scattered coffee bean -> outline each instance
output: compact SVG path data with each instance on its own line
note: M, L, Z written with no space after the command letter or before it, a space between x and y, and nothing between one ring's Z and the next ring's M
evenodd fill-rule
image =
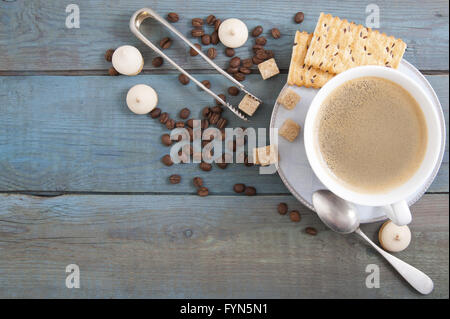
M205 118L207 118L211 111L212 110L208 107L204 107L206 108L203 108L202 112L202 116Z
M305 230L306 233L313 236L317 235L318 231L315 228L311 227L306 227Z
M183 128L185 127L185 123L183 121L179 121L175 123L175 127L178 128Z
M151 118L155 119L159 117L161 114L161 109L157 107L153 109L150 113Z
M200 187L197 192L198 195L202 197L208 196L209 192L208 188L204 187Z
M213 112L216 113L222 113L223 111L223 110L221 105L217 105L211 108L212 113Z
M245 189L245 195L248 196L255 196L256 194L256 189L254 187L248 186Z
M220 19L216 19L216 22L215 20L214 25L215 31L219 31L218 30L222 21Z
M227 73L232 74L236 73L240 70L239 69L238 67L232 68L233 67L228 67L227 69Z
M193 123L194 119L189 119L186 123L186 124L189 128L193 128Z
M296 23L298 24L303 22L304 18L304 13L302 12L297 12L294 17L295 24Z
M184 108L180 111L179 116L182 119L186 119L188 118L190 114L190 110L188 108Z
M112 57L115 51L114 49L108 49L105 54L105 60L109 62L113 61L112 60Z
M193 139L193 129L190 127L187 128L187 129L189 133L190 140L192 143ZM193 152L189 153L192 154L193 154Z
M267 54L266 54L265 50L258 50L255 55L258 59L263 60L265 60L267 58Z
M205 33L203 29L194 29L191 31L191 35L194 37L200 37L204 35Z
M171 130L175 128L175 122L174 120L169 118L166 122L165 125L168 130Z
M201 40L202 44L207 45L209 45L211 42L211 36L208 34L204 34L201 38Z
M170 48L170 47L172 44L172 40L168 37L164 37L160 42L160 46L162 49L166 49Z
M190 80L186 75L182 73L183 74L180 74L178 78L180 83L184 85L187 85L190 81Z
M233 86L232 86L228 88L228 93L233 96L237 96L239 93L239 89L237 87Z
M167 112L163 112L160 116L161 117L159 119L160 123L165 124L169 118L169 116Z
M281 37L281 33L279 29L278 28L274 28L272 29L271 30L271 34L274 39L279 39Z
M265 50L266 55L267 59L273 58L274 56L274 52L271 50Z
M264 46L256 44L254 45L253 45L252 49L255 54L258 50L264 50Z
M225 103L226 101L226 96L223 94L219 94L218 97L221 98ZM218 100L216 100L216 105L222 105L222 103Z
M242 66L246 68L251 68L253 64L253 63L251 58L247 58L247 59L242 60Z
M238 72L233 75L233 76L236 80L241 82L245 80L245 75L242 73Z
M247 68L243 67L242 66L239 70L239 72L243 73L244 74L250 74L251 72L251 70Z
M299 222L301 219L300 213L296 210L294 210L290 212L289 216L291 220L291 221L295 222Z
M110 67L108 71L109 75L112 76L118 76L119 74L115 68L114 67Z
M286 203L279 203L278 206L278 213L281 215L285 215L287 213L288 209L288 207Z
M218 167L222 169L226 169L228 165L228 163L223 162L221 163L216 163Z
M257 58L255 55L252 59L253 64L257 65L265 61L262 61L264 60Z
M229 63L230 67L235 68L240 66L241 61L239 57L233 57L230 61Z
M213 59L217 57L217 49L213 48L209 48L207 51L207 56L211 59Z
M205 86L205 87L209 89L211 88L211 84L209 80L204 80L200 82Z
M233 57L235 54L235 50L232 48L226 48L225 51L226 56L231 57Z
M212 167L212 165L210 163L202 162L199 164L199 168L204 171L211 171Z
M214 25L215 21L216 21L216 17L213 15L209 15L206 19L206 23L209 25Z
M161 141L164 145L168 146L172 145L172 141L170 135L168 134L163 134L161 137Z
M227 124L227 120L223 118L220 118L217 123L217 125L216 123L217 128L221 129L225 128Z
M253 29L252 34L253 37L257 37L261 35L263 31L263 30L262 26L257 26Z
M214 31L211 35L211 43L215 45L217 45L219 42L220 41L218 36L218 32L216 31Z
M194 177L193 182L194 186L198 188L201 187L202 187L203 183L203 182L202 178L198 177Z
M208 119L210 123L211 124L216 125L214 124L218 124L217 123L220 118L220 114L219 113L215 113L213 112L209 115Z
M181 176L176 174L172 175L169 178L170 183L173 184L179 184L181 180Z
M208 128L209 126L209 121L206 119L202 119L201 122L201 129L204 130Z
M199 18L193 18L192 21L192 26L197 27L199 27L203 26L204 23L203 19Z
M170 12L169 14L168 12L167 18L169 21L175 23L173 22L178 22L179 20L179 16L178 14L174 12Z
M199 53L195 50L192 48L191 47L189 52L191 57L192 56L197 56ZM200 51L201 49L201 45L197 43L193 45Z
M246 187L245 186L244 184L238 183L240 184L235 184L233 187L234 192L239 193L240 193L244 192Z
M164 61L162 57L155 57L152 61L152 65L155 67L159 67L162 66Z
M266 38L263 36L261 37L259 37L255 39L255 43L258 45L260 45L264 46L267 42Z
M164 155L161 160L164 165L168 166L172 166L173 164L173 162L170 156L171 155Z

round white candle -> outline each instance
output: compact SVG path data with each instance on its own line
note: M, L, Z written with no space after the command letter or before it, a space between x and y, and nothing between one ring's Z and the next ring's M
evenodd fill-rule
M128 45L124 45L116 49L113 54L112 59L112 63L114 68L121 74L130 76L139 74L143 68L144 62L142 55L138 49L132 46Z
M156 106L158 102L158 97L156 91L151 87L147 85L143 84L139 84L134 86L129 90L127 95L126 100L128 107L133 113L138 114L146 114L152 111Z
M248 38L248 29L244 22L235 18L231 18L226 20L221 23L218 32L219 38L222 43L227 47L232 48L236 48L240 47L245 44Z

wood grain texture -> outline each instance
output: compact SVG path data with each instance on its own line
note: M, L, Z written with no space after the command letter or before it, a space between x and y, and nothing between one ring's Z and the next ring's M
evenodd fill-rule
M196 196L94 195L41 198L22 195L0 195L0 298L32 297L75 298L262 298L424 298L409 287L377 253L355 235L343 236L326 229L315 214L305 209L291 196L259 196L252 200L244 196L215 196L203 199ZM427 273L435 281L435 290L428 298L448 298L449 280L448 195L425 195L413 209L414 219L411 225L413 240L407 250L396 255ZM81 272L81 289L65 289L65 267L72 263L78 264ZM380 268L380 289L367 289L365 284L367 264L377 264ZM291 209L299 209L303 218L300 223L290 222L289 217L280 215L275 211L278 202L286 202ZM375 239L380 223L361 226L369 236ZM304 227L315 226L320 232L315 238L305 234Z
M0 191L52 191L75 192L158 192L195 193L191 180L196 175L203 176L213 194L231 194L234 183L240 182L257 186L257 192L275 194L288 192L277 175L259 175L257 167L246 167L241 164L234 164L223 170L215 166L211 172L200 172L197 164L176 165L166 168L159 159L171 150L160 143L160 136L168 131L159 122L146 116L136 116L129 111L125 104L126 91L136 83L145 83L152 85L159 93L159 106L177 120L180 108L189 107L192 111L192 117L199 116L202 108L213 103L212 99L193 84L181 86L175 74L132 77L55 77L49 76L27 77L0 77L0 142ZM264 101L250 123L244 123L228 111L223 116L231 121L229 127L248 126L256 128L268 128L272 108L277 95L286 79L286 74L263 82L257 74L249 76L249 89ZM439 96L448 120L448 76L428 76ZM435 192L448 191L448 145L442 168L430 191ZM198 79L209 79L215 92L226 92L222 76L201 74ZM175 173L181 174L184 180L178 185L168 184L167 177ZM234 98L235 106L238 98Z
M175 25L184 34L190 34L190 20L195 17L205 17L212 13L222 19L233 17L243 19L250 30L257 25L262 25L269 40L267 47L274 50L279 65L283 70L288 68L292 44L295 31L299 29L312 32L320 12L326 12L364 24L367 16L365 12L367 3L356 0L348 0L339 4L326 0L308 1L296 4L289 0L277 1L275 9L272 1L249 0L245 1L234 0L222 1L220 7L212 8L202 0L180 1L158 1L140 0L118 1L99 0L95 1L82 0L76 1L80 8L80 29L66 29L65 24L67 14L65 9L69 2L54 0L36 0L28 1L0 2L0 72L14 71L83 70L106 70L110 67L103 59L104 50L126 44L136 45L143 53L147 61L145 69L150 71L153 67L150 62L155 55L131 34L128 27L129 20L134 11L149 5L163 16L172 11L178 11L181 15L181 20ZM448 1L444 0L423 1L419 0L398 0L394 2L385 0L376 2L380 9L380 29L388 34L404 39L408 46L405 58L422 70L448 70L449 27ZM182 44L177 41L167 53L183 66L189 69L203 69L207 65L198 58L191 58ZM157 25L150 23L146 28L151 39L157 42L168 33ZM293 16L298 11L304 11L306 20L299 26L293 22ZM236 51L243 58L250 56L250 48L254 39L250 38L247 48L241 48ZM279 28L283 37L278 40L270 39L269 30L274 27ZM222 67L226 67L227 59L222 52L224 48L219 45L220 56L215 61ZM172 67L166 64L163 69Z

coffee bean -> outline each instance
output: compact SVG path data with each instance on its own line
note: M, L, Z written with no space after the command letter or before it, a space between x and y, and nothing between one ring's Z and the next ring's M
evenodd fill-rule
M211 36L208 34L204 34L201 38L201 40L202 44L207 45L209 45L211 42Z
M166 122L165 125L168 130L171 130L175 128L175 122L174 120L169 118Z
M192 21L192 26L197 27L199 27L203 26L204 23L203 19L199 18L193 18Z
M258 50L264 50L264 46L256 44L254 45L253 45L252 49L255 54Z
M216 21L216 17L213 15L209 15L206 19L206 23L209 25L214 25L215 21Z
M202 121L201 119L201 129L205 130L206 129L209 127L209 121L207 119L203 119Z
M217 49L213 48L209 48L207 52L207 56L211 59L213 59L217 57Z
M164 165L168 166L172 166L173 164L173 162L170 156L171 155L164 155L161 160Z
M190 80L186 75L182 73L183 74L180 74L178 78L180 83L184 85L187 85L190 81Z
M161 109L157 107L153 109L150 113L151 118L155 119L159 117L161 114Z
M236 73L240 70L239 69L238 67L232 68L233 67L228 67L227 69L227 73L232 74Z
M237 96L239 93L239 89L237 87L233 86L232 86L228 88L228 93L233 96Z
M230 67L235 68L240 66L241 61L239 57L233 57L230 61L229 63Z
M255 55L252 59L253 64L257 65L265 61L262 61L264 60L257 58Z
M167 18L169 21L175 23L173 22L178 22L179 20L179 16L178 14L174 12L170 12L169 14L168 12Z
M296 210L294 210L290 212L289 216L291 220L291 221L295 222L299 222L301 219L300 213Z
M202 178L198 177L194 177L193 182L194 186L198 188L201 187L202 187L203 183L203 182Z
M245 186L244 184L235 184L233 187L234 192L239 193L240 193L244 192L246 187Z
M216 21L214 23L214 27L215 31L218 31L219 27L220 27L221 21L220 19L216 19Z
M274 56L274 52L271 50L265 50L266 55L267 59L273 58Z
M315 228L311 227L306 227L305 230L306 233L313 236L317 235L318 231Z
M218 32L216 31L214 31L211 35L211 43L215 45L217 45L219 42L220 41L218 36Z
M205 86L205 87L209 89L211 88L211 84L209 80L204 80L200 82Z
M203 108L202 112L202 116L206 118L207 118L211 111L212 110L208 107L204 107L206 108Z
M264 46L267 42L266 38L263 36L261 37L259 37L255 39L255 43L258 45L260 45Z
M160 47L163 49L168 49L172 44L172 40L168 37L163 37L165 38L161 39L160 43Z
M225 128L227 124L227 120L223 118L220 118L217 123L217 125L216 123L217 128L221 129Z
M162 57L155 57L152 61L152 65L155 67L160 67L163 63L164 61Z
M212 165L210 163L202 162L199 164L199 168L204 171L211 171L212 167Z
M225 103L226 101L226 96L223 94L219 94L218 97L221 98ZM218 100L216 100L216 105L222 105L222 103Z
M242 66L239 70L241 73L246 74L250 74L251 72L251 70L247 68L243 67Z
M106 61L110 62L112 61L112 57L115 51L114 49L108 49L105 53L105 59Z
M223 111L223 110L221 105L217 105L211 108L212 113L213 112L216 113L222 113Z
M117 76L119 75L119 71L118 73L117 71L114 67L110 67L108 71L108 74L111 76Z
M249 159L247 155L245 155L244 160L244 165L248 167L254 166L254 164L250 162L249 163Z
M247 59L242 60L242 66L246 68L251 68L253 64L253 63L251 58L247 58Z
M281 33L279 29L278 28L274 28L272 29L271 30L271 34L274 39L279 39L281 37Z
M161 137L161 141L164 145L168 146L172 145L172 141L170 135L168 134L163 134Z
M188 108L184 108L180 111L179 116L182 119L186 119L188 118L190 114L190 110Z
M226 56L231 57L235 55L235 50L231 48L226 48L225 51Z
M172 174L169 178L170 183L173 184L179 184L181 180L181 176L179 175L174 174L173 176Z
M278 213L281 215L285 215L287 213L288 209L288 207L286 203L279 203L278 206Z
M183 121L179 121L175 123L175 127L178 128L183 128L185 127L185 123Z
M193 128L193 123L194 119L189 119L186 123L187 126L191 128Z
M256 194L256 189L253 187L249 186L245 188L245 195L250 196L255 196Z
M192 56L197 56L199 53L195 50L192 48L191 47L189 52L191 57ZM201 45L197 43L193 45L200 51L201 49Z
M238 72L233 75L233 76L236 80L241 82L245 80L245 75L242 73Z
M197 192L198 195L202 197L208 196L209 192L208 188L204 187L200 187Z
M255 37L257 37L262 34L263 30L262 26L256 26L253 30L252 32L252 36Z
M258 59L263 60L265 60L267 58L267 54L266 54L265 50L258 50L255 55Z
M223 162L221 163L216 163L218 167L222 169L226 169L226 168L228 165L228 163Z
M296 23L298 24L303 22L304 18L304 13L302 12L297 12L294 17L295 24Z
M187 127L188 133L189 133L189 137L191 142L193 141L193 129L191 127ZM191 153L192 155L192 152Z
M194 29L191 31L191 35L194 37L200 37L204 35L205 33L203 29Z
M169 118L169 117L168 113L164 112L160 115L159 121L161 122L159 123L165 124Z

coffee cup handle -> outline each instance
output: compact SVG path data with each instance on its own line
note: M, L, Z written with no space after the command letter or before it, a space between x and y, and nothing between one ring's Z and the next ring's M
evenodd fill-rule
M401 226L406 225L410 223L412 219L411 213L408 205L406 201L401 201L386 207L385 211L388 218L392 220L396 225Z

